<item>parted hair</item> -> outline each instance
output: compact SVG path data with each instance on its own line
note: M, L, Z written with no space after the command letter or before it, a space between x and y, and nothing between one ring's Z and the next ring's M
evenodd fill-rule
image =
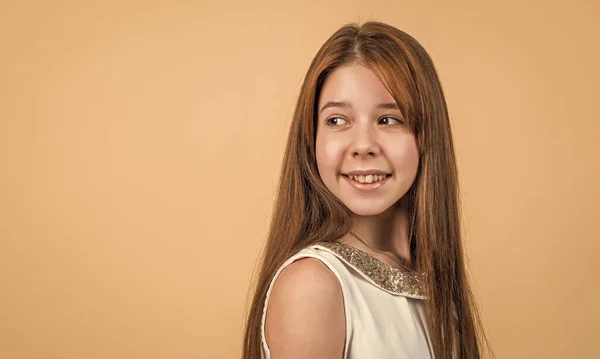
M351 226L348 209L326 188L318 173L315 152L317 105L322 86L329 73L341 66L358 63L372 70L387 88L397 103L410 129L415 135L419 151L419 167L415 181L407 194L410 200L409 213L411 253L418 270L424 274L423 279L427 325L435 358L481 358L483 346L489 349L467 275L461 237L459 187L456 160L446 101L434 64L425 49L410 35L390 25L379 22L370 21L363 24L351 23L340 28L322 45L309 67L298 97L286 147L267 241L261 255L258 275L254 281L252 298L246 322L243 352L243 359L256 359L261 357L261 324L264 304L271 279L285 260L298 251L317 242L335 241L349 233Z

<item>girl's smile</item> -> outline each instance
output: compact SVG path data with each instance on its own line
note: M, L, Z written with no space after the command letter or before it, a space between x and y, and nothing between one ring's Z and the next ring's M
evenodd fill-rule
M373 191L383 186L391 176L391 174L384 171L376 170L359 170L340 174L351 186L352 186L359 190L364 192L368 192Z

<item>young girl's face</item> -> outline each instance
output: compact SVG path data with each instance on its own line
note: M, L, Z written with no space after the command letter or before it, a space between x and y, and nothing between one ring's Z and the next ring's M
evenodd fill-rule
M354 213L362 216L377 215L389 208L405 195L411 186L416 176L419 160L418 150L415 137L406 125L403 116L390 93L372 71L361 65L351 65L338 68L329 75L323 85L318 102L318 120L316 142L316 157L319 173L326 187Z

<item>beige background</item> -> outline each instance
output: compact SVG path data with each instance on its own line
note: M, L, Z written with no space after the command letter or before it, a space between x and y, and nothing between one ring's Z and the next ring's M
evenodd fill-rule
M284 144L298 89L311 59L326 38L347 21L382 20L412 34L431 53L447 94L458 153L465 212L464 221L471 269L489 338L499 358L600 358L598 321L600 317L598 241L599 161L599 5L592 2L505 1L487 5L473 2L369 1L262 2L124 1L113 2L1 1L0 14L0 358L239 358L247 289L258 251L265 238Z

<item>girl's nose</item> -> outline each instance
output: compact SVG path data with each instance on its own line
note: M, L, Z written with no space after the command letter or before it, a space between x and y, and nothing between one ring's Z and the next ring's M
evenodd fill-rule
M375 129L368 125L357 125L353 130L355 135L352 137L351 150L352 156L357 157L366 157L370 156L373 157L379 155L380 151L380 147L376 138Z

